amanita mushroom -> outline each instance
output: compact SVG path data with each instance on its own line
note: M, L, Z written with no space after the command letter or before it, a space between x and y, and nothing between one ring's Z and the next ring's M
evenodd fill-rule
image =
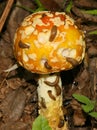
M85 51L85 45L84 36L83 34L77 27L74 23L74 20L67 15L63 12L58 12L42 11L40 12L34 13L25 18L21 25L20 26L17 30L15 34L14 43L14 53L17 60L20 64L22 66L33 73L37 73L41 75L40 76L39 81L38 80L39 85L37 89L38 93L39 114L40 114L47 118L48 121L50 126L51 126L52 130L67 130L68 128L66 124L67 124L64 120L64 116L62 108L62 85L60 76L59 72L63 70L67 70L71 69L81 63L84 57Z

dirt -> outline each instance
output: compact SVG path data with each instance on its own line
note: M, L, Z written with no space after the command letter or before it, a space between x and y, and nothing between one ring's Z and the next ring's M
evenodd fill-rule
M34 0L16 0L7 19L2 31L0 35L0 130L31 130L31 127L33 122L38 115L37 94L37 83L38 75L29 72L20 66L16 69L12 71L8 72L5 72L6 69L11 68L14 64L18 64L15 58L14 57L13 46L13 42L14 36L16 29L24 18L25 17L31 13L21 8L16 6L17 5L21 5L33 9L37 8L37 7ZM69 71L65 71L61 72L61 76L63 85L63 108L67 108L67 112L64 112L64 116L69 123L69 130L97 130L97 119L95 118L90 117L88 114L84 113L81 107L81 106L82 105L72 98L72 94L76 93L84 95L88 97L89 99L97 101L97 38L97 34L90 34L91 31L97 30L97 15L93 15L84 13L80 10L85 9L92 9L92 10L97 8L97 1L95 0L73 0L73 5L70 12L67 13L75 19L76 23L80 29L84 32L85 36L86 48L86 53L84 61L80 65L73 69ZM59 0L49 0L47 5L44 0L40 0L45 7L49 10L54 11L66 11L67 4L71 1L67 0L64 3L64 0L57 1ZM0 5L2 4L3 5L0 14L1 15L5 6L6 2L1 0ZM95 111L97 111L97 106L95 106Z

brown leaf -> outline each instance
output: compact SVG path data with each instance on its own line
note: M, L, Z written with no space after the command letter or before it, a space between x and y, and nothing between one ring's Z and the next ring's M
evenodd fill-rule
M83 126L85 123L86 119L82 111L77 111L79 110L75 111L74 112L73 119L75 127L76 126Z
M77 7L82 8L88 9L92 9L95 8L93 9L97 8L97 1L93 0L74 0L74 3Z
M86 21L89 21L97 23L97 16L95 15L87 14L83 12L78 8L74 6L72 7L72 11L76 16L80 17Z
M22 89L20 88L15 91L13 91L6 96L8 97L6 97L1 105L1 109L5 118L5 120L10 121L17 121L21 116L23 112L25 104L26 96Z
M28 125L24 123L19 121L20 122L8 122L2 125L1 124L0 130L27 130L27 129L29 126Z
M59 11L63 9L57 4L59 3L57 3L53 0L40 0L40 1L47 10L52 11Z

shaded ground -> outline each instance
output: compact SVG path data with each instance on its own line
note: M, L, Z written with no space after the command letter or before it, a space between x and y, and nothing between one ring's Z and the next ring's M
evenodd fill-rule
M37 85L37 75L33 74L32 74L21 67L13 71L9 72L5 72L3 71L9 68L14 64L16 63L16 61L13 54L13 48L12 50L13 43L13 39L16 28L17 28L25 16L26 16L31 13L18 7L14 6L13 7L2 31L0 39L0 130L31 130L31 127L32 123L37 116L37 111L38 107L37 102L37 91L36 93ZM88 97L92 100L96 100L97 102L97 38L97 34L90 34L91 31L97 30L97 14L95 15L87 14L82 12L81 9L88 9L86 10L93 9L97 9L97 1L95 0L73 0L73 5L69 14L70 15L76 20L76 24L80 27L79 28L83 30L85 34L86 48L86 55L85 59L81 65L74 69L69 71L63 72L61 74L63 85L63 94L64 100L63 102L64 108L67 108L67 112L64 113L64 115L68 121L69 123L69 129L72 130L96 130L97 128L97 119L90 117L82 111L81 106L79 103L72 98L72 94L75 93L79 93L84 95ZM65 11L66 8L70 0L66 0L63 5L63 0L57 1L49 0L47 4L45 0L40 0L43 4L48 10L59 11ZM30 8L35 9L36 7L34 0L15 0L17 1L13 4L18 4L26 6ZM1 15L6 3L5 4L1 2L0 4L2 8L0 16ZM97 111L97 107L95 105L95 111Z

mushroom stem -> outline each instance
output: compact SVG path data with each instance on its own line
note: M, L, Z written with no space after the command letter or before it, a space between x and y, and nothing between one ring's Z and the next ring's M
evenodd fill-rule
M47 118L48 121L50 126L52 129L53 130L68 130L67 123L64 119L64 114L62 108L62 100L63 102L62 95L62 86L61 79L59 73L58 74L56 73L57 74L45 75L47 74L43 75L40 75L38 83L39 83L38 90L38 98L39 110L39 114L42 115Z

